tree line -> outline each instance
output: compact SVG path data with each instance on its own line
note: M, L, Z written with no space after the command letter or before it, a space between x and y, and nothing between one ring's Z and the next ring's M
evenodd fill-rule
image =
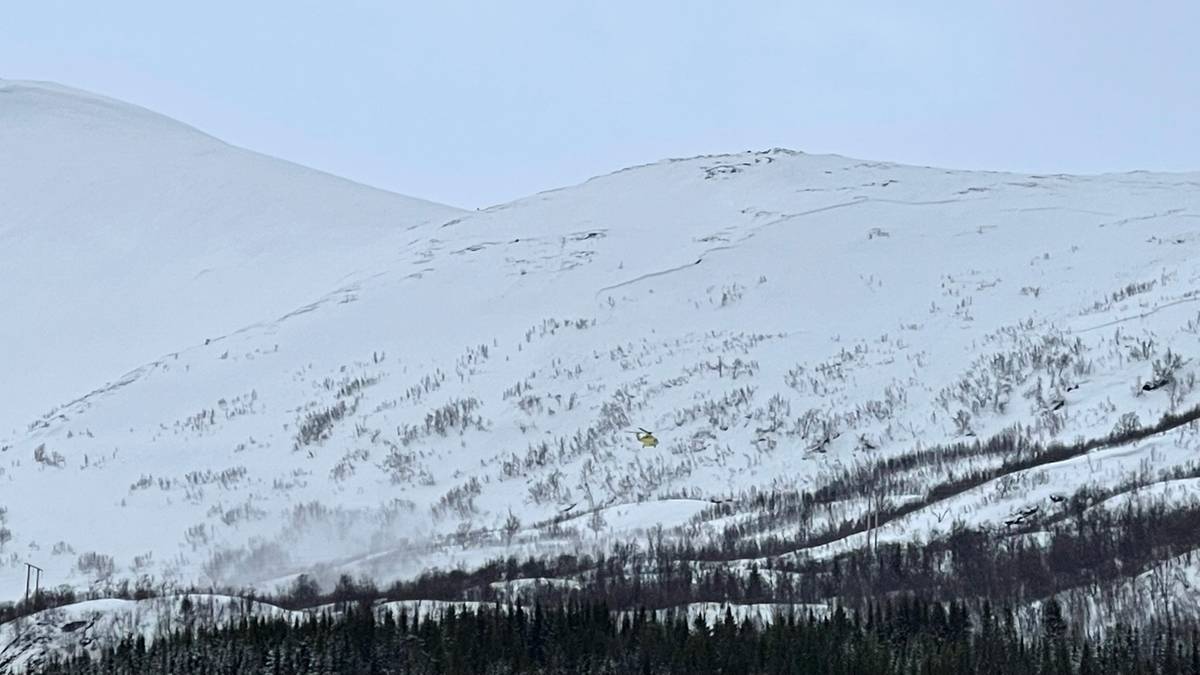
M391 674L640 673L651 675L714 673L737 674L922 675L1098 675L1102 673L1200 675L1200 634L1147 637L1132 629L1118 628L1101 641L1072 638L1057 607L1050 603L1039 638L1022 637L1009 608L993 612L989 606L975 620L963 603L933 603L909 596L873 601L858 613L838 609L826 616L795 613L779 614L770 621L738 620L728 608L722 616L689 618L686 612L614 611L604 603L581 602L562 605L495 605L468 611L451 608L438 615L417 618L404 610L379 612L367 603L351 605L343 614L315 613L301 620L248 617L223 626L180 629L149 644L139 635L104 649L98 656L83 655L46 664L40 672L50 675L328 674L333 673Z

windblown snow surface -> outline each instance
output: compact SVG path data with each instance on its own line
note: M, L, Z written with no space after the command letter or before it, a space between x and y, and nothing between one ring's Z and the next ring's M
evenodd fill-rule
M383 192L228 145L180 123L135 106L56 85L0 80L0 299L4 320L0 322L0 436L6 436L70 394L83 392L159 356L262 320L274 318L349 280L372 264L396 259L418 230L458 216L456 209Z
M556 554L660 535L705 541L750 510L712 519L704 509L750 492L814 488L839 470L937 444L989 436L1016 424L1039 441L1102 437L1135 414L1144 423L1200 402L1192 386L1200 342L1200 174L1027 175L944 170L778 150L672 160L629 169L478 212L463 212L385 193L237 149L141 109L51 85L0 84L0 293L7 320L0 329L6 412L31 413L0 439L0 500L10 538L0 550L0 599L21 594L26 560L42 566L47 585L100 586L122 579L273 590L303 572L329 583L343 572L383 582L505 555ZM1113 486L1194 460L1200 441L1191 426L1005 477L885 524L880 541L933 538L955 521L1000 527L1013 514L1090 484ZM1198 486L1187 480L1140 490L1119 499L1193 500ZM820 557L866 544L861 534L795 555ZM895 504L919 495L923 472L889 498ZM630 432L652 429L661 443L643 449ZM855 518L868 507L848 502L828 518ZM1142 391L1170 363L1172 386ZM504 533L511 512L521 527Z

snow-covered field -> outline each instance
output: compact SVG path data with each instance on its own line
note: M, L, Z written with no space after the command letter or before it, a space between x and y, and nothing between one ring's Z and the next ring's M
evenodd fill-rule
M0 82L0 303L18 318L0 327L0 423L0 600L21 596L27 560L44 568L44 584L96 588L122 580L272 590L303 572L329 584L341 574L369 575L382 582L501 556L581 550L649 536L719 538L720 526L754 516L747 508L707 522L704 509L748 494L813 489L840 472L931 446L991 436L1015 425L1037 442L1093 438L1200 403L1194 387L1200 333L1200 174L1028 175L944 170L778 150L662 161L474 213L373 190L234 148L144 110L55 86ZM1160 436L1005 476L883 525L880 541L933 537L956 521L994 525L1084 485L1114 485L1194 461L1200 440L1189 425ZM912 500L945 474L1001 461L978 457L894 476L881 500ZM1195 480L1140 490L1178 501L1196 493ZM867 503L848 501L822 516L832 524L864 514ZM819 556L867 544L860 533L802 554ZM655 431L659 446L644 449L632 433L639 427Z

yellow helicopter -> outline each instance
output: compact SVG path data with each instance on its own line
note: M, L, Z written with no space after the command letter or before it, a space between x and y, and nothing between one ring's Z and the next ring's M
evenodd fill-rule
M633 432L637 440L641 443L643 447L656 447L658 444L658 439L651 432L639 427L638 431Z

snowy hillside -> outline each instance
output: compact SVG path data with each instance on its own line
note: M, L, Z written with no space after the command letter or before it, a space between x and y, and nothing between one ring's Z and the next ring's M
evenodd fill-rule
M124 639L134 640L140 637L148 644L185 626L192 629L223 626L244 618L279 619L301 623L314 616L340 616L345 609L338 606L325 606L306 611L291 611L268 604L236 597L200 594L187 594L134 601L113 599L81 602L65 607L46 610L0 626L0 673L34 672L52 656L61 659L86 652L94 659L104 646L115 644ZM422 621L431 618L441 618L450 610L471 612L489 608L486 602L397 601L377 603L372 608L375 616L382 621L389 613L392 619L403 616ZM685 607L689 622L702 615L711 623L721 620L727 611L740 620L746 618L761 623L771 622L780 608L774 605L753 606L706 603ZM826 608L820 606L809 608L791 608L795 611L814 611L819 615ZM660 618L666 618L665 612L659 612Z
M0 80L0 303L6 318L0 326L0 382L0 440L72 394L81 394L163 354L264 319L275 318L374 263L396 258L418 230L458 216L456 209L386 193L225 144L194 129L135 106L52 84Z
M14 434L0 458L0 500L9 537L0 550L0 598L20 595L26 560L45 568L45 583L101 588L122 579L272 590L305 572L329 585L342 573L387 581L506 555L576 551L657 537L698 543L775 541L766 557L819 559L879 542L937 539L957 523L1003 532L1007 520L1036 542L1038 522L1083 487L1117 503L1125 492L1190 504L1196 483L1178 475L1170 487L1152 487L1172 471L1191 472L1200 440L1190 423L1132 442L1124 436L1023 465L1030 444L1104 440L1200 404L1194 385L1200 342L1200 175L1037 176L938 170L779 150L659 162L468 215L379 193L241 151L122 106L113 125L135 116L162 136L151 168L125 162L119 133L85 134L40 169L40 186L85 173L95 156L118 165L93 174L117 187L152 182L158 189L100 200L118 187L79 188L109 229L130 222L121 238L100 236L91 222L46 219L13 265L69 248L97 281L20 290L22 301L56 307L42 325L7 327L2 340L20 355L55 345L55 371L92 379L83 388L25 373L28 357L3 366L56 394L63 405ZM174 203L172 185L186 185L188 209L230 209L258 229L220 214L186 239L155 214ZM870 489L782 519L779 503L857 475L873 476ZM5 196L6 211L28 214L71 204L37 196L29 183ZM1020 440L1016 451L920 452L1006 433ZM149 349L157 354L115 383L69 404L78 390L100 387L110 369ZM61 91L7 85L28 108ZM129 290L118 314L94 300L103 288ZM854 525L871 509L895 514L868 532ZM1 102L0 110L31 126L41 116ZM632 431L653 430L658 447L642 448ZM4 162L3 176L27 181L26 172ZM985 477L960 489L948 487L972 472ZM147 261L137 252L152 245L166 251Z
M100 648L128 636L140 636L148 642L161 633L179 626L211 625L249 615L272 617L291 615L287 610L234 598L214 596L183 596L136 601L120 600L101 600L81 602L67 607L48 610L0 626L0 672L29 672L43 664L48 655L64 656L86 651L93 654Z

